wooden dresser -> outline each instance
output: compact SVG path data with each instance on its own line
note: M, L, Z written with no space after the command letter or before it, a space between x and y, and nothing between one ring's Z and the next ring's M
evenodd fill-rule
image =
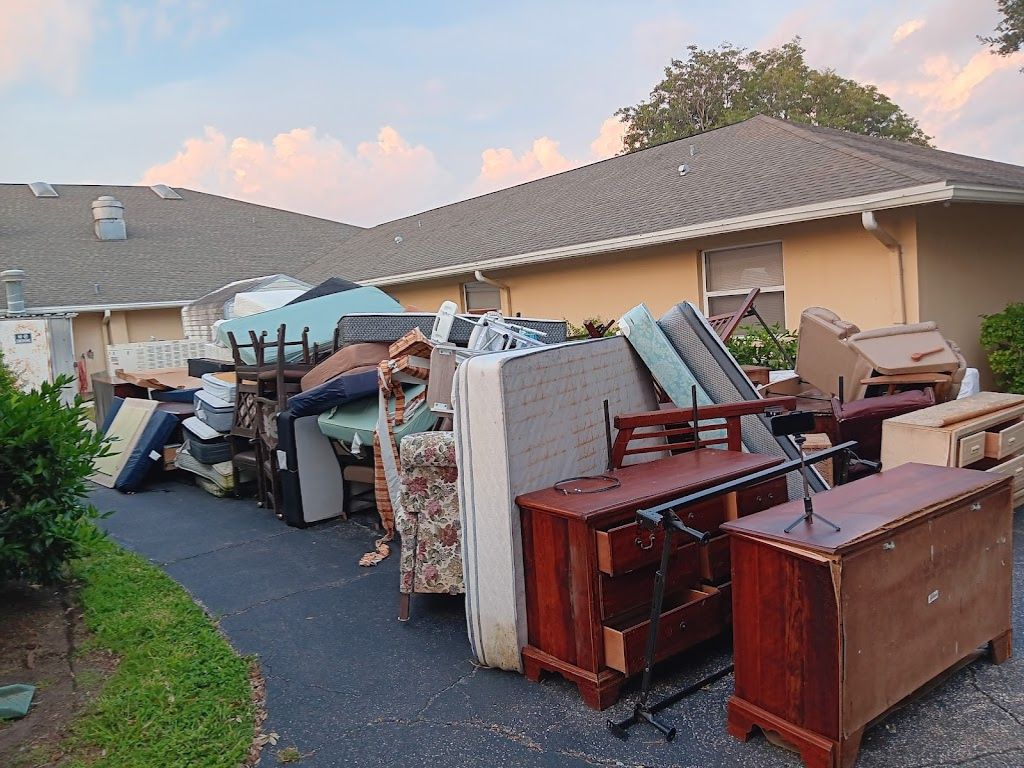
M622 485L603 492L567 495L551 487L516 498L521 513L529 644L523 650L525 675L537 681L543 671L556 672L576 683L587 705L602 710L616 701L625 678L642 670L652 591L663 535L637 528L635 511L778 464L777 458L734 451L702 449L611 471ZM659 660L719 634L730 618L728 542L723 534L704 547L684 536L677 536L659 636ZM724 520L767 508L787 499L785 478L778 479L677 512L683 521L698 530L716 532Z
M782 530L802 513L802 501L791 502L722 526L731 538L734 621L735 692L728 705L728 731L745 741L755 726L778 734L798 748L808 768L848 768L854 764L864 728L937 676L988 643L997 664L1011 653L1012 516L1010 478L964 469L908 464L814 496L816 510L842 527L838 533L822 522L798 524L789 535Z
M982 392L963 399L950 401L884 421L881 457L883 469L892 469L908 462L914 462L944 466L966 467L1014 477L1014 506L1024 505L1024 395Z

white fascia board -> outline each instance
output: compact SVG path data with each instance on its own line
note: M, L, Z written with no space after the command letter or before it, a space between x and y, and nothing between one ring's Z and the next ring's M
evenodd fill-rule
M565 246L561 247L360 281L363 285L384 286L471 274L476 270L501 269L688 240L727 233L861 213L867 210L881 210L955 200L981 202L1004 202L1024 204L1024 191L1003 188L936 182L902 189L719 220L660 231Z
M74 305L41 307L31 306L28 311L37 313L102 312L107 310L114 311L125 311L180 308L191 304L193 300L175 300L175 301L120 303L93 305Z

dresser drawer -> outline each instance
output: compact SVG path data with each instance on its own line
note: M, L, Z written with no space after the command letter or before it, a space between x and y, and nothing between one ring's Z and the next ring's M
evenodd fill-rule
M986 453L986 432L979 432L959 439L958 446L956 464L957 467L966 467L985 457Z
M984 432L984 455L990 458L1001 459L1021 451L1024 447L1024 420L998 431Z
M730 548L728 535L723 533L713 538L705 545L699 547L700 571L700 578L708 583L717 585L730 579Z
M634 521L603 531L595 531L598 567L601 572L613 576L623 574L659 562L664 533L660 527L654 531L637 526ZM685 524L698 530L715 532L724 519L724 503L720 497L688 507L677 514ZM674 534L678 548L693 542L691 538L683 534Z
M1021 455L991 467L985 470L989 472L1008 475L1014 478L1014 495L1018 494L1022 490L1024 490L1024 454Z
M779 477L754 486L737 491L737 501L738 515L742 516L755 513L784 502L789 501L787 481L785 477Z
M712 586L703 586L697 589L688 590L666 601L659 623L655 661L659 661L718 634L723 628L722 594ZM637 612L603 625L605 665L628 676L641 671L644 665L644 655L650 622L648 613Z
M610 620L639 608L649 610L658 565L654 564L619 576L611 576L604 574L599 575L601 616L602 620ZM667 589L669 593L675 593L692 588L700 581L700 566L699 545L694 541L681 547L673 553L667 580Z

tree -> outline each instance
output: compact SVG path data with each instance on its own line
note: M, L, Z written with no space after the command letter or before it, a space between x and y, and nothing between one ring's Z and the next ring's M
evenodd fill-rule
M981 37L982 41L995 48L995 52L1000 55L1007 56L1024 49L1024 0L996 0L999 10L1004 17L995 28L996 36L992 37Z
M631 151L686 137L763 114L792 121L824 126L930 146L930 138L922 132L917 122L876 88L842 77L831 69L817 70L807 66L799 37L781 46L764 51L742 49L726 43L707 51L691 44L686 59L673 59L662 81L656 85L648 100L620 109L616 112L627 124L623 151Z

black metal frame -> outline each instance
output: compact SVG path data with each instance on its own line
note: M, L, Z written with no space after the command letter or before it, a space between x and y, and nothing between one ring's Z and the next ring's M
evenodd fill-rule
M656 655L657 637L672 549L673 533L682 533L690 536L700 544L705 546L711 537L710 533L691 528L680 521L675 510L773 479L824 460L835 458L844 464L850 450L856 446L856 441L848 441L808 456L793 460L645 509L638 510L636 517L638 526L653 530L660 526L665 531L660 563L655 580L641 689L632 713L627 717L617 721L608 718L605 726L620 739L628 739L628 729L641 722L650 723L671 742L675 737L677 730L658 717L657 713L732 672L732 664L695 683L648 705L654 659Z

